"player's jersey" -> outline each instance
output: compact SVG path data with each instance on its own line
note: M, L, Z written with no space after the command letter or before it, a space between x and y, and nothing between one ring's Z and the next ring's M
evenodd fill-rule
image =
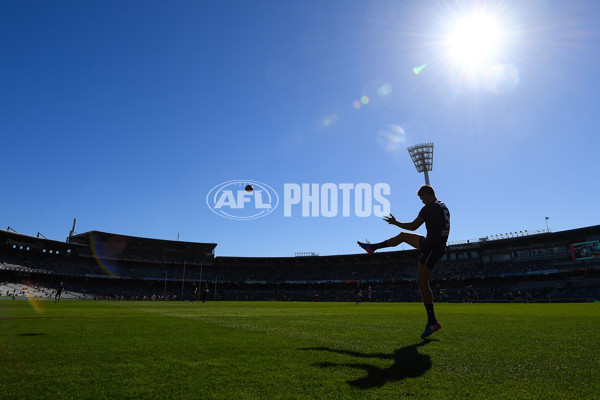
M448 238L450 229L450 214L448 209L445 204L438 200L433 203L428 204L423 207L419 213L419 216L425 221L427 233L426 238L429 241L436 244L445 244Z

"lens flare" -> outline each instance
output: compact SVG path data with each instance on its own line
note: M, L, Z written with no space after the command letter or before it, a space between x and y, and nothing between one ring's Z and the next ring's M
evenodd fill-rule
M125 247L126 243L119 241L115 243L105 243L97 240L94 235L90 235L90 245L94 259L103 271L108 275L112 277L117 276L118 270L117 265L112 265L109 259L120 254Z
M360 109L362 105L360 101L357 100L353 102L353 107L356 109Z
M33 293L32 293L37 285L33 282L26 279L22 281L22 283L26 299L28 300L28 304L32 307L35 312L39 314L43 313L45 310L45 305L44 301L37 296Z
M369 104L370 100L371 99L367 96L365 95L361 97L360 102L364 105L365 105Z
M422 70L426 68L428 64L426 64L416 67L413 68L413 73L416 75L418 75Z
M43 303L43 301L30 294L27 290L25 294L29 304L34 310L36 313L41 314L44 312Z
M392 93L392 88L390 84L386 83L387 84L384 84L377 89L377 93L379 97L384 97Z
M339 120L339 116L335 113L333 113L323 119L322 121L322 125L325 127L329 127L333 125Z
M406 141L406 135L404 130L400 126L392 124L388 124L382 129L377 132L377 140L378 144L382 147L385 152L391 153L395 152L404 148L404 144Z
M37 299L36 297L30 295L26 295L27 298L30 306L34 309L34 311L38 313L38 314L42 314L44 312L44 308L42 306L42 301Z

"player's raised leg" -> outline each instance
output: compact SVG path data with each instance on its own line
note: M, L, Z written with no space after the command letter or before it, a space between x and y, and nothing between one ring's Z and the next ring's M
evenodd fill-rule
M401 232L400 234L379 243L365 243L357 241L358 245L366 251L367 253L372 254L377 250L382 248L393 247L397 246L402 243L406 243L415 248L418 249L420 248L420 241L423 236L406 232Z

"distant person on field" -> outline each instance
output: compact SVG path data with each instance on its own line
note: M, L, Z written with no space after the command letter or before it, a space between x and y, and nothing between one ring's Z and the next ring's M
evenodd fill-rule
M356 303L357 305L363 302L363 298L364 296L362 291L359 287L357 290L356 297Z
M191 291L191 295L190 302L191 304L195 304L197 297L198 291L198 287L195 281L193 283Z
M64 286L63 282L60 282L60 284L57 289L56 291L55 298L55 303L59 303L61 299L62 294L64 290Z
M206 301L207 295L209 291L208 285L206 284L205 284L202 290L202 303L205 303Z
M450 213L445 204L437 199L433 188L428 185L422 185L417 194L425 205L420 211L416 219L412 222L398 222L392 214L384 219L388 224L395 225L402 229L413 231L425 223L427 232L425 237L417 234L402 232L398 235L382 242L373 244L358 242L359 246L370 254L381 248L394 247L402 243L406 243L419 250L417 282L427 312L428 322L420 338L425 338L442 327L437 320L434 313L433 296L429 283L436 262L444 256L450 228Z

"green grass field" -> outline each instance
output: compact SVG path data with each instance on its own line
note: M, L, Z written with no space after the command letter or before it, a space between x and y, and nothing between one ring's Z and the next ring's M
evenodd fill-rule
M185 302L104 302L0 301L0 398L18 399L83 398L228 399L332 399L355 398L390 399L458 399L596 399L600 397L600 304L438 304L435 311L444 328L426 342L419 338L426 320L423 304L396 304L223 302L191 305Z

